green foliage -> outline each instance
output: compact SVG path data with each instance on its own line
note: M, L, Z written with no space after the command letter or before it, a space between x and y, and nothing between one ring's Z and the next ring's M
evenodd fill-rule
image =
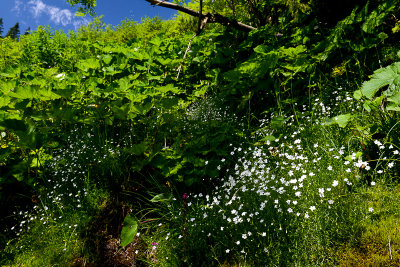
M79 10L80 13L77 14L87 12L92 15L94 14L94 9L96 5L97 0L68 0L66 1L72 5L70 6L79 5L80 5Z
M366 215L366 211L357 195L351 193L359 182L357 165L360 161L355 161L347 168L343 155L346 148L340 146L341 141L337 136L334 129L328 130L317 124L309 125L306 119L300 127L293 127L294 117L283 123L286 127L277 130L266 127L260 130L267 134L274 130L276 135L282 133L281 138L245 149L241 144L232 146L228 157L221 159L220 164L231 166L216 188L210 192L188 194L186 200L177 200L167 203L171 213L162 220L167 225L166 229L159 230L159 234L164 233L158 240L165 245L159 248L161 264L168 265L174 254L190 263L194 262L206 265L216 265L221 263L259 265L266 266L277 263L284 265L319 265L327 261L333 263L326 248L337 242L355 242L363 226L359 221ZM184 222L170 220L175 217ZM179 224L185 229L181 234Z
M172 196L173 195L169 194L161 193L163 194L159 194L153 197L150 201L153 202L167 202L172 200Z
M105 233L117 238L115 252L151 264L170 266L203 264L209 266L235 264L265 266L272 264L313 266L338 263L333 255L343 243L355 247L363 239L362 230L382 214L370 212L370 208L378 209L365 192L375 184L389 185L398 182L400 137L398 130L398 42L396 13L399 9L398 1L380 1L358 6L351 4L348 13L326 24L320 19L317 1L250 1L218 1L204 1L204 11L217 13L260 27L249 34L211 24L187 46L197 26L197 18L182 14L169 21L145 18L140 23L127 19L114 29L104 23L101 16L88 25L68 34L41 27L18 40L8 38L0 39L0 180L2 221L12 230L1 236L2 246L8 240L6 264L67 265L79 256L95 265L97 257L83 248L84 241L100 248L100 237L89 242L89 234ZM107 206L111 194L124 208L109 212L113 221L96 230L88 227ZM16 209L3 204L22 195L27 196ZM93 8L95 1L69 1L87 8ZM35 258L39 248L50 252L40 261ZM16 224L22 230L20 239L13 236ZM19 210L29 210L33 206L32 213L17 215ZM198 10L198 3L187 3L188 7ZM23 193L7 190L21 186ZM396 215L399 209L395 208L390 213ZM47 232L49 238L39 240ZM177 79L177 68L182 71Z
M127 215L124 220L123 225L123 227L121 231L121 246L124 247L133 242L135 236L136 236L138 229L138 222L135 218L130 215Z
M400 92L399 88L400 74L399 76L400 68L400 63L397 62L385 68L381 68L375 71L374 72L370 80L364 82L360 90L354 93L354 97L359 100L363 96L370 100L375 96L379 89L387 86L387 89L382 92L382 96L384 96L389 103L386 108L388 110L400 111L399 107L400 103ZM376 106L380 105L380 102L378 102L374 105ZM371 102L366 102L369 107ZM377 98L382 102L383 98Z
M352 119L352 115L350 114L343 114L335 117L327 123L325 124L329 125L336 124L340 127L342 128L346 127L346 126Z

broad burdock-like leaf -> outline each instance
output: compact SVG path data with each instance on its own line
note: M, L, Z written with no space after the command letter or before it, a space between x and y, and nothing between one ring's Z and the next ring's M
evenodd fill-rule
M86 72L90 69L99 69L100 67L100 63L98 59L93 58L89 58L89 59L82 60L77 63L76 66L78 68Z
M352 120L353 116L350 114L343 114L332 118L327 118L324 124L328 126L331 125L336 124L340 127L342 128L346 127L347 124Z
M355 92L354 97L360 100L361 96L365 96L366 98L371 99L374 97L378 90L388 85L388 89L383 92L386 96L390 97L398 94L399 87L400 81L400 62L396 62L390 66L376 70L371 77L371 79L363 83L360 91ZM398 98L393 98L394 101ZM361 94L360 96L360 92L361 90Z
M345 114L337 116L334 119L334 121L340 126L338 127L344 128L352 118L352 115L350 114Z

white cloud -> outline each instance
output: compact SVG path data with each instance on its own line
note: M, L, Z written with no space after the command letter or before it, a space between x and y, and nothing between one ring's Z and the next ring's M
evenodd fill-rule
M32 14L33 12L34 17L37 18L41 16L41 14L46 12L47 6L40 0L32 0L28 2L28 5L30 5L30 10Z
M48 17L49 20L55 24L64 26L73 25L76 29L82 24L86 24L90 21L85 18L75 16L73 11L66 9L62 9L58 7L46 4L41 0L31 0L24 5L22 1L18 0L15 0L15 4L14 9L19 15L22 9L27 10L32 14L35 19L40 19L44 16Z
M19 0L15 0L14 2L14 6L12 10L13 11L14 11L19 15L21 12L21 7L23 4L23 2Z

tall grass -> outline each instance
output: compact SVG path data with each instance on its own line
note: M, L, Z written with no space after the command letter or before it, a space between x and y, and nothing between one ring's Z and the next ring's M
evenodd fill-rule
M241 144L231 144L229 155L214 163L222 173L213 190L201 193L190 193L176 198L165 207L164 214L165 221L162 227L156 227L151 236L151 242L157 242L157 264L164 266L174 266L185 262L192 266L216 266L237 264L247 266L317 266L336 265L346 261L341 258L347 256L348 251L338 252L344 244L348 247L357 247L365 241L364 232L371 227L377 212L374 202L366 201L371 195L378 194L377 184L381 191L387 184L387 176L392 177L391 169L396 165L398 150L394 145L381 141L375 140L375 149L379 156L373 165L366 159L362 143L352 137L352 133L335 126L325 126L325 120L346 111L361 112L360 104L353 101L348 92L343 92L340 87L335 93L337 101L324 102L316 98L310 111L305 110L305 106L299 108L303 109L298 115L299 121L293 115L285 117L285 124L279 129L270 126L276 115L261 121L260 130L255 132L253 137L249 137ZM399 209L391 209L398 217ZM253 142L260 139L265 141Z

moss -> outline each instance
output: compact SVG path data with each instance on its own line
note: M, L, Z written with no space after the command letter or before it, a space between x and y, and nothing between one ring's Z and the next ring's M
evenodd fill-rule
M400 266L400 216L398 206L399 193L398 189L390 190L382 190L382 188L377 188L368 198L372 200L370 204L374 205L375 212L367 222L358 242L357 246L342 246L337 250L336 255L339 266ZM393 202L397 199L396 203Z

